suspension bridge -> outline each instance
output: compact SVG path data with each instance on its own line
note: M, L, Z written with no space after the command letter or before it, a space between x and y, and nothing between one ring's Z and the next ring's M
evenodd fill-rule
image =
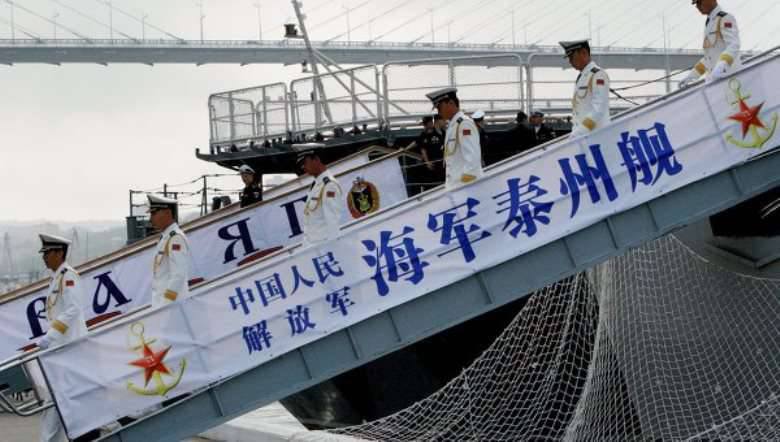
M699 56L699 26L691 26L690 6L676 1L664 0L650 10L665 10L662 16L648 16L649 7L613 0L578 9L574 3L565 9L555 3L535 5L528 1L484 0L475 11L473 3L463 0L440 2L420 11L409 1L352 0L339 8L321 0L297 2L306 19L311 46L336 64L380 64L390 61L495 54L517 54L532 67L568 67L555 43L560 39L586 35L591 37L600 63L610 68L671 70L690 67ZM267 0L253 3L257 13L256 34L249 3L231 10L228 5L210 6L202 1L193 3L195 17L179 6L170 11L183 18L174 21L162 11L156 13L162 23L155 23L147 12L138 9L144 2L126 8L116 0L38 0L23 3L17 0L1 0L0 7L0 64L46 63L50 64L87 63L106 65L116 63L163 64L298 64L308 59L306 42L299 38L283 38L282 30L296 22L290 8L280 8ZM759 26L775 5L768 5L768 9L754 8L760 14L747 20L753 28L760 29L744 49L750 52L771 46L776 30ZM195 18L199 29L181 28L184 17ZM246 31L238 33L222 24L226 20L240 24ZM672 36L685 42L672 45ZM209 35L219 33L219 38L205 38ZM275 39L268 39L269 27Z

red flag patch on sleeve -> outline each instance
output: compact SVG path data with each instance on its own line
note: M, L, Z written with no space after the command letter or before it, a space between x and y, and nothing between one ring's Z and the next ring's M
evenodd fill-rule
M172 244L172 250L177 251L181 250L181 245L179 244Z
M335 198L336 196L336 195L335 191L328 191L326 194L327 197L331 198Z
M606 80L601 79L597 79L596 84L602 86L606 84L605 81Z
M724 25L725 28L727 28L731 29L733 26L734 25L730 22L725 22Z
M464 129L463 131L463 135L466 136L472 135L471 134L471 130L469 129Z
M66 287L71 287L75 286L75 282L72 280L67 280L65 283Z

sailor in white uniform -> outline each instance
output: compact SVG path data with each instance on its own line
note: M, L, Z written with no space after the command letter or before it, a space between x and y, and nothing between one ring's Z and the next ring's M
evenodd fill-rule
M46 267L53 272L47 290L46 313L50 328L44 336L37 342L38 347L45 350L50 347L62 345L75 340L87 334L87 329L83 310L84 300L82 287L79 275L66 261L67 253L71 241L53 235L39 234L42 246L39 252L43 254L43 259ZM67 439L58 414L55 407L42 411L40 441L63 441ZM51 396L46 385L45 380L37 366L28 363L27 368L39 395L44 400L50 400Z
M609 108L610 79L606 71L597 65L591 58L590 48L588 40L560 42L572 67L580 71L575 87L572 103L573 113L571 137L586 135L595 130L603 127L609 123L611 118Z
M322 162L314 147L313 142L305 145L297 145L292 147L308 149L298 155L297 164L303 172L313 177L314 181L309 190L304 208L303 225L303 245L307 246L321 243L335 239L339 236L341 219L345 202L342 189L326 165Z
M446 179L445 180L445 187L450 190L475 181L483 176L482 157L479 130L475 122L461 110L456 88L446 88L426 95L438 112L440 117L449 121L443 147Z
M732 73L741 67L740 52L740 37L737 22L734 16L722 10L716 0L692 0L692 4L696 6L700 13L707 16L705 27L703 48L704 52L703 58L693 67L684 80L680 82L680 87L684 88L704 76L707 83L720 79Z
M189 283L191 259L190 250L186 236L177 223L178 201L154 195L147 195L149 203L150 220L153 227L161 233L157 246L153 264L152 295L152 307L157 307L181 300L189 296Z

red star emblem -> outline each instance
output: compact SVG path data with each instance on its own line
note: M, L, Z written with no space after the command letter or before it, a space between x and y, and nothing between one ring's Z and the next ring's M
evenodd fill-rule
M156 353L146 344L143 345L143 358L131 362L128 364L145 369L145 386L147 386L154 373L157 372L170 375L170 371L163 362L163 360L171 348L170 346Z
M761 128L765 128L764 124L759 117L762 108L765 103L752 107L748 106L744 100L739 100L740 112L729 117L729 119L742 123L743 138L746 136L750 128L754 126Z

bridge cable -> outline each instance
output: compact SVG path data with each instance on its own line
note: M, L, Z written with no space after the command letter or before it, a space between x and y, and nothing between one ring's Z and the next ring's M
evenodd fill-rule
M416 14L411 18L399 24L387 31L373 38L371 41L375 41L380 39L418 20L423 19L428 19L428 16L424 14ZM442 0L438 5L431 7L435 9L439 8L453 1L449 0Z
M87 14L86 14L67 4L66 4L60 0L48 0L63 7L88 20L92 22L100 25L108 29L111 29L115 32L133 41L139 42L142 41L125 33L117 29L98 20Z
M616 45L621 46L625 46L626 39L645 26L649 24L650 20L645 20L645 17L652 15L652 4L646 3L643 9L637 10L637 7L630 7L620 16L629 18L622 21L622 25L612 29L611 35L613 33L612 41L605 46L612 47ZM682 3L678 3L674 6L669 7L666 11L668 17L673 17L677 10L682 7ZM666 30L672 30L671 26ZM620 35L617 38L613 35ZM636 19L641 22L636 23Z
M533 16L533 19L526 19L522 27L526 35L530 25L535 25L542 24L545 18L560 11L560 6L550 3L549 3L536 10L529 15ZM532 45L537 45L543 41L546 36L542 38L528 43L524 37L524 44ZM511 25L509 31L511 34Z
M41 37L35 34L31 31L20 25L18 23L14 23L12 28L21 32L29 37L34 40L41 42L43 41ZM0 16L0 22L4 23L11 30L11 22Z
M519 4L515 4L507 11L508 15L504 18L510 20L510 24L504 28L491 39L491 44L494 45L506 40L508 36L510 39L515 40L516 35L512 35L513 27L511 23L512 18L512 14L516 14L518 10L523 12L523 7ZM519 28L525 35L522 45L528 45L527 34L528 26L533 18L533 13L527 13L525 20L521 20L520 26L515 22L514 30L516 34Z
M170 37L186 44L187 40L186 40L171 33L154 25L148 21L143 20L124 10L113 5L112 2L111 8L121 14L149 27ZM102 0L94 0L98 3L105 5Z
M486 19L466 29L459 37L452 41L452 43L459 43L471 35L475 30L484 28L488 24L496 19L496 17L501 17L506 13L502 10L497 13L490 16Z
M344 11L339 13L327 19L319 22L311 26L307 26L309 32L318 28L324 25L329 24L338 19L344 16ZM348 9L350 12L361 8L370 3L373 0L366 0L356 6ZM307 12L309 13L313 12L313 10Z
M413 45L431 34L430 29L423 33L419 35L415 38L409 41L409 46ZM434 27L434 31L440 31L444 29L449 26L457 20L452 19L450 20L446 20L439 25ZM453 15L458 16L465 12L472 11L474 7L473 4L467 4L467 6ZM488 4L496 0L487 0L480 6L483 8Z
M361 23L357 26L352 27L349 31L352 31L358 29L376 21L377 18L383 17L394 12L415 1L416 0L406 0L399 4L373 17L368 20ZM344 32L339 34L324 41L325 42L329 42L348 34Z
M79 33L72 29L56 22L26 7L20 5L18 2L10 0L6 0L6 2L23 11L27 12L27 13L45 21L49 23L59 27L85 41L92 43L92 39Z

